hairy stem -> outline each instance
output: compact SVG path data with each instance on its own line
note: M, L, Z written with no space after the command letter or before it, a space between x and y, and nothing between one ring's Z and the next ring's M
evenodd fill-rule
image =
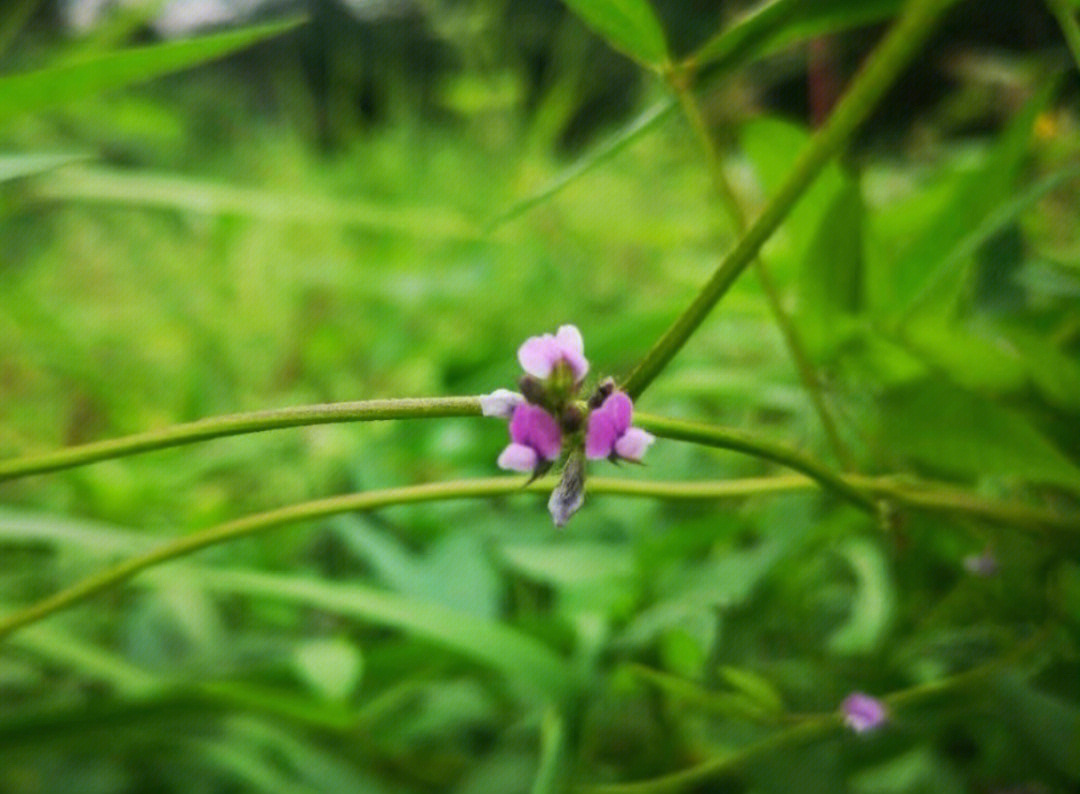
M75 446L44 454L0 461L0 482L7 480L66 469L103 460L131 455L228 436L299 426L361 421L377 421L412 418L434 418L481 415L479 397L460 397L388 399L321 404L219 416L128 436Z
M679 351L717 303L751 263L763 245L784 219L827 162L840 151L856 128L867 116L931 32L938 17L954 0L910 0L904 12L885 39L870 56L825 124L814 136L796 161L781 187L736 246L723 260L713 275L690 305L655 344L625 381L623 388L633 397L639 396Z
M258 534L284 525L342 513L369 510L390 506L432 501L500 496L528 492L548 493L556 483L551 477L524 486L521 477L500 477L391 488L312 501L247 516L180 537L100 571L38 602L13 612L0 620L0 640L21 627L34 623L126 581L142 571L185 556L205 548ZM731 481L712 483L672 483L592 478L587 486L591 493L670 499L706 500L738 497L811 487L812 482L803 478L790 477Z
M853 468L853 458L840 436L834 419L825 399L819 378L793 321L784 308L779 290L766 264L759 256L754 256L753 264L770 310L795 365L797 374L813 405L830 446L843 466L848 469ZM714 184L739 235L746 234L748 220L737 195L725 173L719 149L709 130L699 103L687 81L679 79L676 73L672 73L669 81L678 98L684 114L699 140Z
M694 422L671 419L635 412L635 423L657 436L747 453L782 465L806 475L824 488L868 512L876 514L879 509L879 500L869 489L856 486L848 479L813 458L787 446L740 431Z

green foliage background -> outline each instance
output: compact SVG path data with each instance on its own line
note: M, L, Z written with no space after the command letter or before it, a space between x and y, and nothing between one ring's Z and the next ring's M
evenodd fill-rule
M564 533L555 532L537 496L397 506L286 527L175 562L0 641L0 791L546 791L649 779L714 760L719 769L699 780L608 791L1072 791L1080 781L1080 573L1075 532L1049 538L962 517L906 510L881 523L822 492L685 503L592 496ZM641 2L575 0L555 42L542 97L528 97L526 69L509 57L467 58L436 82L437 113L403 88L379 125L338 117L335 146L319 147L312 120L319 112L294 63L276 64L258 97L244 71L197 63L283 31L274 26L130 51L138 27L126 16L79 41L33 24L11 39L0 80L0 460L239 410L379 397L478 394L515 383L519 341L568 321L579 325L597 374L625 375L703 285L736 238L691 129L669 106L667 42L657 17ZM831 162L763 250L858 472L944 480L982 497L1040 504L1076 517L1080 475L1080 271L1076 233L1079 124L1067 50L1058 44L1017 59L985 57L895 139ZM493 474L506 429L497 421L460 418L312 427L219 440L0 484L0 599L5 613L158 542L242 515L334 494ZM892 17L900 3L780 3L755 15L708 18L715 35L698 51L704 113L722 142L731 183L754 218L809 140L806 125L756 102L811 36ZM754 430L839 466L754 274L745 275L639 403L643 411ZM606 119L591 144L569 154L559 143L582 100L593 31L656 72L641 85L637 120ZM658 440L645 467L601 472L635 479L722 480L779 474L776 466L752 457ZM499 54L499 3L430 4L423 22L460 53L485 40ZM862 738L837 729L829 716L852 690L899 697L888 729ZM964 558L991 549L1001 569L988 579L965 573Z

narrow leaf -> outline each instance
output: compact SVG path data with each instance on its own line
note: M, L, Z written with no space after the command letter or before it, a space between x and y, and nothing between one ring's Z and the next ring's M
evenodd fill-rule
M16 154L0 154L0 183L46 172L65 165L82 160L87 159L90 155L66 153L20 153Z
M0 123L23 113L35 112L129 85L148 81L156 77L185 69L216 59L257 42L280 34L297 26L301 20L294 19L181 41L169 42L119 50L79 61L25 73L0 77Z
M897 14L902 6L902 0L770 0L759 5L709 39L692 57L698 67L713 64L721 68L729 68L803 40L885 20Z
M569 685L568 666L548 648L536 640L495 622L477 618L416 599L371 589L355 583L333 584L313 579L245 571L207 571L205 584L208 588L262 598L291 601L399 629L456 651L497 671L527 700L555 700L565 694Z
M652 8L646 0L564 0L565 4L591 28L612 46L645 65L655 69L661 67L668 59L667 45L661 25Z

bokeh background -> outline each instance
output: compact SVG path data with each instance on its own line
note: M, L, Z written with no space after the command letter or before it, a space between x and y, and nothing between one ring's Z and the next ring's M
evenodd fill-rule
M1073 549L1004 528L908 513L887 534L865 515L814 492L694 505L592 498L566 531L556 534L539 497L423 505L330 519L211 549L5 639L0 647L0 790L15 792L257 791L516 792L534 788L545 711L517 694L511 676L441 643L356 611L351 592L391 592L540 640L589 681L567 717L573 781L602 783L652 777L743 747L800 715L831 711L853 689L881 694L928 682L1026 647L992 682L900 714L887 734L863 742L839 734L757 758L691 791L837 792L1073 791L1080 782L1080 569ZM118 3L9 0L0 10L0 76L306 12L304 25L207 65L31 114L3 114L0 149L73 156L75 163L0 184L0 457L14 457L223 413L337 400L485 393L516 381L516 346L529 335L576 323L596 374L624 375L694 295L735 239L690 128L673 113L611 152L606 145L668 97L665 85L610 48L556 1L420 0ZM838 162L830 165L764 250L858 466L866 474L904 472L950 481L985 496L1034 500L1075 511L1080 473L1080 242L1077 235L1078 81L1058 25L1039 2L960 2ZM370 488L493 474L507 431L494 420L453 419L304 428L221 440L0 484L0 602L6 612L150 544L254 511ZM643 410L750 429L836 462L752 272L742 279L640 403ZM870 23L778 48L712 77L701 99L737 191L754 214L888 23ZM778 473L755 458L658 441L645 468L602 473L636 478L727 479ZM745 2L655 2L676 53L688 53L749 7ZM972 576L962 561L989 548L1001 564L993 577ZM518 203L579 169L565 187L522 212Z

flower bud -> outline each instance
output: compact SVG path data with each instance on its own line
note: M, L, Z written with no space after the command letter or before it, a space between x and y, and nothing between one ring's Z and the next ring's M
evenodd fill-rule
M584 413L577 405L570 403L564 407L560 417L560 422L563 432L568 435L575 433L581 428L584 422Z
M547 391L543 382L534 376L526 375L519 380L519 387L522 394L529 403L544 406L547 402Z
M597 387L595 391L588 401L588 405L590 409L599 408L604 402L616 389L616 384L613 378L609 377L603 380Z

